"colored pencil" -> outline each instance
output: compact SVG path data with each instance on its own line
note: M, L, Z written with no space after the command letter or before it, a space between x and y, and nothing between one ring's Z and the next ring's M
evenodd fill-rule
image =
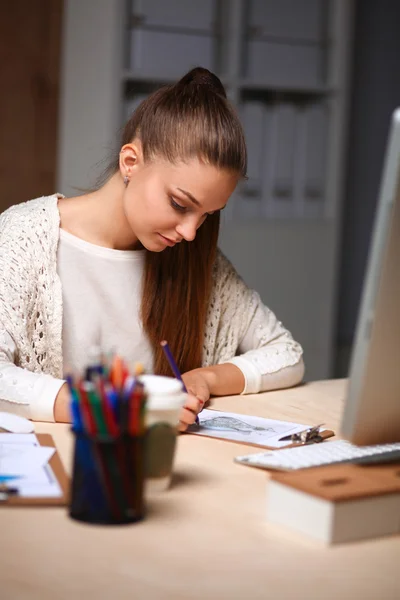
M181 374L173 356L168 344L166 340L160 341L160 343L163 350L170 366L175 376L182 384L184 392L187 393L187 389L183 381ZM198 415L196 415L195 423L199 426L199 420Z
M166 357L171 369L173 372L176 378L182 383L184 391L187 393L187 390L182 378L181 374L177 365L167 342L167 341L164 340L160 343Z
M107 431L111 436L115 437L118 435L119 431L116 420L115 415L113 411L113 407L109 397L107 394L104 382L101 378L97 383L98 388L101 401L104 418L107 426Z
M8 482L9 481L21 478L23 476L19 475L0 475L0 484L3 484Z

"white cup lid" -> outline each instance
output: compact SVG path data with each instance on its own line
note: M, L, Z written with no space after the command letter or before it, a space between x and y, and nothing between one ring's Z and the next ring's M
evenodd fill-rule
M149 394L160 395L168 395L181 394L183 390L183 386L182 382L175 378L163 376L155 375L141 375L140 378Z
M183 405L185 400L186 394L183 389L182 382L174 378L154 375L143 375L140 378L143 383L148 394L148 406L149 410L179 410Z

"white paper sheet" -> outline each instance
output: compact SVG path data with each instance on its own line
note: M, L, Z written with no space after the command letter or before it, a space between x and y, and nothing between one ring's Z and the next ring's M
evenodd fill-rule
M28 475L34 471L39 470L46 465L51 457L55 453L55 448L37 446L29 447L25 444L17 443L6 443L0 442L0 473L3 475Z
M0 475L16 475L21 476L9 482L11 486L18 488L20 497L58 497L62 496L62 491L48 461L55 452L55 448L51 447L44 447L40 446L35 434L0 434Z
M289 441L280 442L278 438L302 431L312 425L299 424L291 422L269 419L258 417L207 409L204 409L199 415L199 429L189 429L192 434L252 444L264 447L272 447L277 448L286 446L292 442Z

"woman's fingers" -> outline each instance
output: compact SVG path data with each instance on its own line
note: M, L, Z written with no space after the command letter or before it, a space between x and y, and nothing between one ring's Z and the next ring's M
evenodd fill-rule
M193 387L189 385L188 389L189 395L196 398L201 401L203 405L208 400L210 396L210 392L206 382L200 380L195 383L197 384Z
M187 427L195 423L197 415L201 410L204 405L203 401L189 393L186 400L185 406L181 410L179 420L179 431L186 431Z
M196 414L201 410L204 404L204 402L202 399L195 396L191 393L188 393L188 395L185 403L185 407Z
M196 419L196 415L193 411L183 407L181 410L179 418L179 425L178 427L179 431L184 431L186 430L188 426L192 425L195 421Z

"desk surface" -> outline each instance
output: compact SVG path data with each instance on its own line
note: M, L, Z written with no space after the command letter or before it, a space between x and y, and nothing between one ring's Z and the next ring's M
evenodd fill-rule
M251 600L260 599L351 599L392 600L400 598L400 535L328 548L268 524L266 520L266 472L235 464L232 458L247 451L244 445L187 435L179 438L174 486L150 505L147 519L139 524L113 528L85 525L70 520L62 508L0 508L0 597L4 600L61 600L75 598L150 600L185 600L198 598ZM345 380L334 380L308 384L294 389L244 397L228 397L214 400L214 408L306 423L324 422L326 426L337 430L345 393ZM71 468L71 439L67 425L38 423L35 430L52 434L67 469Z

